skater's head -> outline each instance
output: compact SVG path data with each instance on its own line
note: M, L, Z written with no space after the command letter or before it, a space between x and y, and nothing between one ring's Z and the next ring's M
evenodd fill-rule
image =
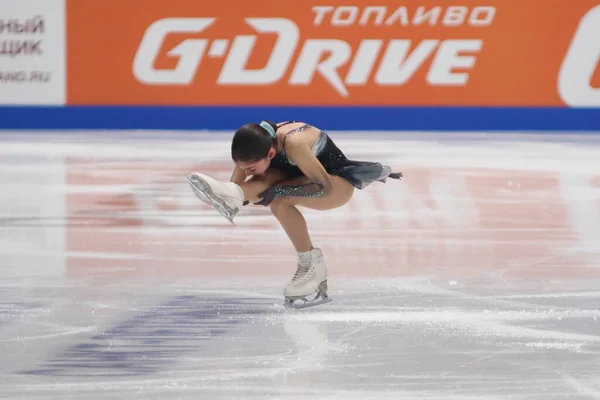
M270 165L270 160L276 155L276 137L275 133L277 129L276 125L267 121L263 121L259 124L247 124L239 128L234 135L231 146L231 155L234 162L237 166L245 171L247 175L260 175L264 174Z

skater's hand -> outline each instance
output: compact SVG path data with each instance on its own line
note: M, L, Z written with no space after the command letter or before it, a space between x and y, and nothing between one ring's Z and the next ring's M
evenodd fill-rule
M254 204L258 205L269 206L276 196L276 191L274 186L273 186L258 195L258 198L263 199L256 203Z

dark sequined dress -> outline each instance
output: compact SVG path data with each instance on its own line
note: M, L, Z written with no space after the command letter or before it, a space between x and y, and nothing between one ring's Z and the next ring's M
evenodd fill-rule
M320 135L313 146L312 151L328 173L331 175L338 176L346 180L358 189L362 189L376 181L385 182L387 178L399 179L402 175L401 173L392 173L391 167L375 162L370 162L349 160L333 141L325 132L321 131ZM271 160L270 168L282 171L291 179L298 177L304 174L296 164L289 160L284 149ZM284 144L287 136L310 127L310 125L306 124L287 133L284 139ZM296 122L291 121L279 125L280 127L287 124Z

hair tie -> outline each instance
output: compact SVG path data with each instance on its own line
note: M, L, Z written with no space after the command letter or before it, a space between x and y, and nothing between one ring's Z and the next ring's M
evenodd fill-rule
M261 121L260 124L260 126L264 128L270 135L273 138L275 138L276 134L275 130L272 126L272 125L265 121Z

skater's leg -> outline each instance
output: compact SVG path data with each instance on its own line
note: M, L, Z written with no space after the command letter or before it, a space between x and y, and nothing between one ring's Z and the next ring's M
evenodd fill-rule
M305 219L297 207L305 207L318 210L325 210L337 208L347 203L350 199L354 191L354 187L346 181L336 176L330 176L332 187L330 195L326 198L314 198L284 197L275 199L270 205L273 214L278 220L298 253L298 267L294 276L284 289L286 307L302 307L325 303L332 300L327 296L327 282L328 274L322 251L313 247L308 231ZM282 185L300 185L310 183L306 177L299 178L283 182ZM312 294L316 294L315 299L307 299Z
M294 206L279 201L275 201L269 206L272 212L286 233L286 234L291 241L296 251L300 253L310 251L313 247L308 231L305 219L298 209Z
M268 169L263 176L254 176L240 185L241 188L244 194L244 200L253 203L260 202L258 195L277 183L284 181L287 177L282 171L274 169Z
M347 203L352 196L354 189L352 185L342 178L335 176L331 176L332 188L331 194L326 198L309 198L285 197L276 199L271 203L270 208L273 214L279 222L294 246L297 252L305 252L310 251L313 247L308 231L306 221L297 206L305 207L318 210L327 210L337 208ZM303 176L298 178L280 183L283 185L299 185L309 183L308 178Z

